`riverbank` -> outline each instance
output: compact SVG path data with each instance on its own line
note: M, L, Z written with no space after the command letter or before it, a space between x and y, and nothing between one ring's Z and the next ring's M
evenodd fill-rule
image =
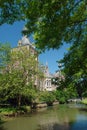
M75 130L87 130L87 106L82 104L81 103L81 107L79 104L59 104L54 107L47 107L49 108L43 107L45 108L40 109L40 111L32 113L26 115L26 114L23 116L12 118L7 118L7 121L3 122L1 125L0 130L66 130L70 129ZM76 106L78 105L78 107Z
M20 108L10 107L7 108L5 107L6 108L2 107L0 109L0 116L1 118L6 117L13 117L18 116L18 115L27 113L31 111L31 110L30 106L21 106Z
M86 105L87 105L87 98L83 98L85 99L82 99L82 103Z
M0 116L1 118L6 117L6 118L9 117L14 117L22 115L28 113L32 112L32 110L35 110L40 109L46 107L48 107L48 104L46 103L36 103L38 104L34 104L36 105L32 107L33 106L21 106L20 108L10 107L5 108L7 107L0 107ZM58 103L60 102L56 101L52 103L52 106L60 104Z

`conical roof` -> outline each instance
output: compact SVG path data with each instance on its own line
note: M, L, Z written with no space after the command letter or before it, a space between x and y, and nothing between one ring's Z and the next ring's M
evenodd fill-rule
M25 34L22 38L21 43L23 45L31 45L31 44L27 36Z

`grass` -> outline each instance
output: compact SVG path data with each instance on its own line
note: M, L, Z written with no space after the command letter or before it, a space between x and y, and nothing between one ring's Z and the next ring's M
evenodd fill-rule
M13 119L13 117L18 116L21 114L29 113L31 110L30 106L22 106L19 108L10 107L6 108L0 107L0 124L4 123L6 121ZM10 117L10 118L9 119L9 117Z
M12 108L0 108L0 113L1 117L3 115L10 115L16 112L16 109Z
M17 113L21 114L26 113L31 111L30 106L22 106L19 108L10 107L8 108L2 108L1 106L0 111L0 115L3 116L9 116L13 115L14 116L16 112L17 115Z
M82 99L82 103L87 105L87 98L83 98L85 99Z

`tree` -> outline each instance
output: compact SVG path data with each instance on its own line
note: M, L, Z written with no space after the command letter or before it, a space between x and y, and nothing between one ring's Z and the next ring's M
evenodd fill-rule
M5 83L7 83L9 79L8 76L8 72L7 68L9 63L10 63L10 60L11 48L9 43L5 43L5 44L0 43L0 101L6 101L6 97L5 96L7 93L6 89L8 88L5 86Z
M8 0L4 0L0 5L0 16L1 14L0 24L2 24L6 22L8 23L12 23L17 20L26 20L26 25L28 29L28 34L34 34L35 41L36 47L42 50L49 49L51 48L56 49L60 47L64 42L73 44L69 52L64 58L64 64L65 68L64 70L66 73L66 78L67 84L68 86L70 82L75 81L72 83L76 82L83 77L86 77L87 73L85 70L87 70L87 65L86 50L87 44L86 46L87 38L87 6L87 0L77 0L79 1L73 0L43 0L45 1L39 0L24 0L26 1L18 0L13 1Z
M4 68L3 71L5 73L1 73L0 88L0 93L1 97L3 101L6 101L11 103L20 107L21 103L22 103L22 99L24 98L28 100L28 102L32 102L35 98L37 94L36 93L35 83L37 79L40 72L39 73L38 67L37 54L35 55L31 54L29 50L24 46L23 47L19 47L17 48L11 49L10 58L10 60ZM2 92L5 91L4 93ZM2 98L3 97L4 95L4 98Z
M18 47L20 48L16 48L12 50L11 57L11 62L9 66L10 66L10 75L11 79L10 82L11 80L10 87L14 90L9 93L14 95L12 96L16 96L16 97L18 100L18 104L20 107L21 103L22 96L26 96L26 93L23 92L27 89L26 88L27 84L28 86L32 86L33 90L34 88L35 83L37 76L38 69L37 67L37 63L38 63L36 59L37 56L35 55L30 54L29 50L27 48L23 47Z
M64 71L66 75L65 77L66 81L66 85L67 87L72 85L73 88L73 84L76 90L77 90L78 96L82 97L82 94L86 91L87 91L86 87L87 79L86 81L87 77L87 62L86 49L87 45L86 44L87 38L85 37L83 41L83 43L82 41L79 45L75 45L75 44L71 46L68 52L61 61L64 65Z
M42 1L43 0L24 0L26 1L18 0L5 0L0 2L0 16L1 14L0 24L2 24L6 22L8 23L12 23L17 20L26 20L26 25L29 31L28 30L29 35L31 33L35 34L34 35L36 46L42 50L47 49L54 48L58 48L65 42L78 44L81 43L86 35L87 29L86 24L87 26L87 12L86 8L87 2L86 0L77 0L79 1L71 0L48 0L50 1L46 0Z
M22 13L22 8L21 7L25 5L22 3L26 3L20 0L2 0L4 1L0 0L0 25L4 24L5 23L12 24L16 21L19 20L23 20L24 18L23 11Z
M42 102L46 102L48 105L52 105L53 103L56 99L56 98L53 92L43 91L44 92L40 92L39 96L39 100Z
M29 30L29 34L30 33L34 32L35 41L38 48L42 49L41 50L53 48L58 48L65 42L78 44L82 42L86 33L87 29L86 24L87 26L87 12L86 8L87 2L86 0L77 0L79 1L71 0L66 0L68 1L62 0L63 1L57 0L47 0L41 1L43 0L32 1L30 0L27 4L28 9L27 7L25 14L26 14L27 22L27 26Z

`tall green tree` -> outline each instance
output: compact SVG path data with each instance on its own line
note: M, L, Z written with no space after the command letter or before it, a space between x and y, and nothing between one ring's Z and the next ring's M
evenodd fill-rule
M7 83L9 79L8 78L8 72L7 67L8 69L8 65L10 62L10 57L11 59L10 55L11 57L10 53L11 55L11 49L10 44L6 43L4 44L0 43L0 101L3 101L1 100L5 101L6 99L5 94L6 96L7 91L6 90L5 83Z
M11 61L9 66L10 76L10 80L9 78L10 83L9 86L10 86L12 91L10 92L11 96L14 95L12 96L17 97L18 105L19 107L21 104L21 100L24 95L26 97L27 94L27 91L30 91L26 89L31 89L30 88L30 86L34 89L35 82L37 77L38 68L37 67L37 63L38 63L36 59L38 57L35 55L30 54L29 50L25 47L18 47L20 48L16 48L12 50L11 55ZM26 93L25 91L26 90Z
M87 43L86 45L87 38L85 37L83 41L83 43L82 41L79 45L75 45L75 44L71 46L67 54L65 55L63 60L60 61L64 64L64 71L66 75L65 80L66 78L66 86L71 86L71 85L73 86L74 84L75 89L76 89L79 96L81 97L83 93L87 91L87 85L86 87L87 81L87 58L86 53Z
M40 78L40 71L38 70L38 66L37 55L35 55L31 54L29 49L27 49L24 45L23 47L19 47L17 48L11 49L10 58L10 60L4 68L3 71L3 73L1 73L0 82L0 100L1 98L3 102L9 102L20 107L20 106L22 103L22 99L26 99L29 102L33 102L35 99L37 95L37 91L35 87L37 85L35 84L38 78L39 76Z

